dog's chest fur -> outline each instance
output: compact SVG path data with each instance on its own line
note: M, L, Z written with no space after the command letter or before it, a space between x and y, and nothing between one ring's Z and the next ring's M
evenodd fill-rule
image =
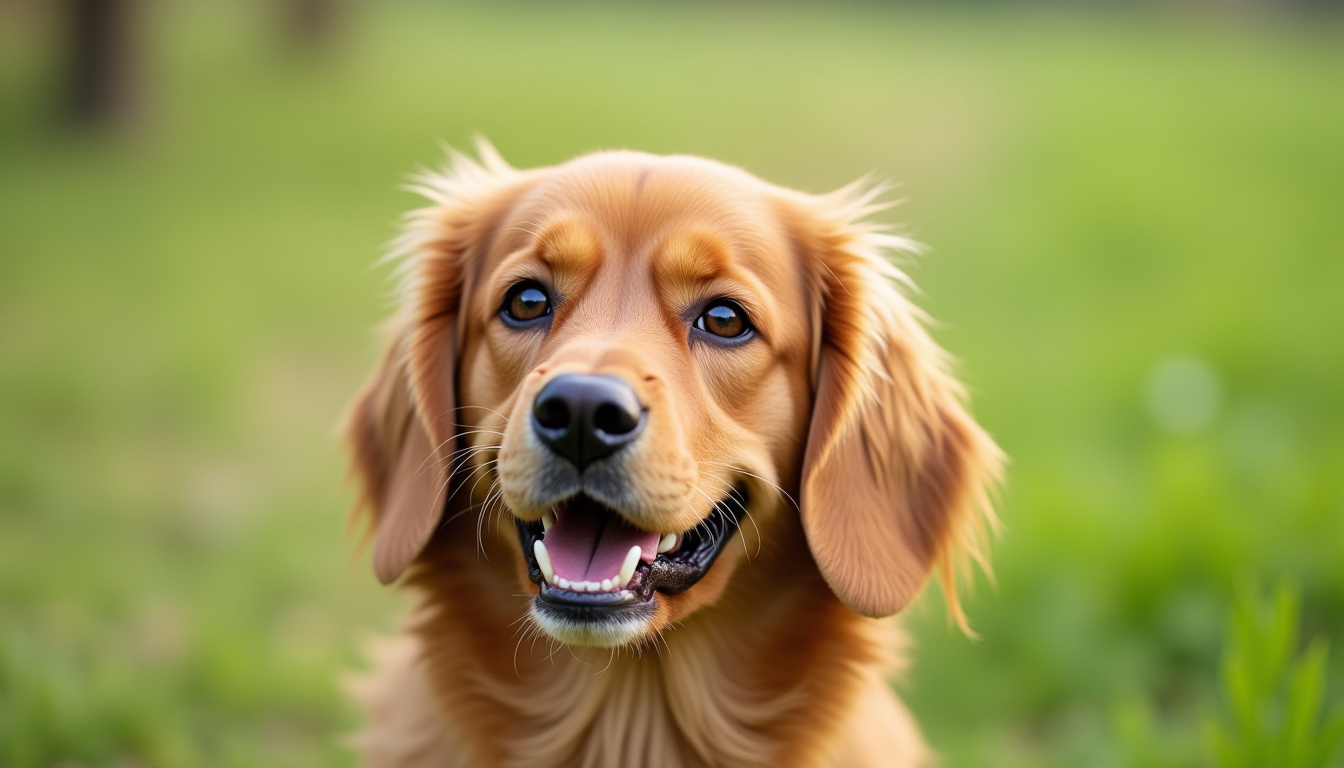
M641 654L566 647L532 635L521 621L518 595L493 594L486 585L507 583L499 566L444 548L413 580L426 597L409 633L379 659L379 668L359 694L371 718L360 745L371 766L663 766L804 766L825 763L842 746L834 743L868 682L885 670L893 643L890 624L859 618L839 604L819 580L769 589L769 600L748 587L741 600L708 609Z

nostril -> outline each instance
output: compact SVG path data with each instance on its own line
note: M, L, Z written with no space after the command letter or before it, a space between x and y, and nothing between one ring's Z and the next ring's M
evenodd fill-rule
M534 417L539 425L547 429L563 429L569 426L571 419L570 409L564 400L558 397L554 397L539 401L534 408Z
M562 374L549 381L536 396L532 409L531 423L536 437L554 454L571 462L576 469L583 471L589 464L606 458L635 440L644 425L644 408L633 388L617 375Z
M630 412L613 403L606 403L599 406L594 414L593 424L596 429L609 435L617 436L627 434L634 430L638 423L639 414Z

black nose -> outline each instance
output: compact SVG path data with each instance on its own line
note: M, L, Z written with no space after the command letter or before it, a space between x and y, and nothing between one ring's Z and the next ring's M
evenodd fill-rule
M609 375L564 374L554 377L538 394L534 403L532 425L537 436L556 453L570 461L581 470L591 463L609 456L636 438L644 426L644 409L634 389L622 378Z

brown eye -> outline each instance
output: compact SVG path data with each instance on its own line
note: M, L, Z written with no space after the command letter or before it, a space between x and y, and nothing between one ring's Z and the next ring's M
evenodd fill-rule
M737 339L745 336L751 329L745 313L736 303L726 300L718 300L709 306L696 320L695 327L721 338L728 339Z
M525 281L512 287L506 297L503 308L503 317L515 323L526 323L543 317L551 313L550 299L540 284L533 281Z

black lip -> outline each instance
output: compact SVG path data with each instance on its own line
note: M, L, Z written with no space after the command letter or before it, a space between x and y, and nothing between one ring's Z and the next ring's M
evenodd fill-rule
M640 562L626 590L607 593L574 592L551 585L544 580L533 551L534 542L543 537L543 527L540 521L530 523L515 519L521 545L528 568L529 579L540 588L537 598L539 607L563 610L568 619L594 621L637 613L651 613L653 593L676 594L690 588L704 576L739 526L736 511L747 509L747 490L740 486L715 504L709 516L694 528L684 533L681 548L671 555L661 554L651 563ZM599 503L587 498L587 503Z

